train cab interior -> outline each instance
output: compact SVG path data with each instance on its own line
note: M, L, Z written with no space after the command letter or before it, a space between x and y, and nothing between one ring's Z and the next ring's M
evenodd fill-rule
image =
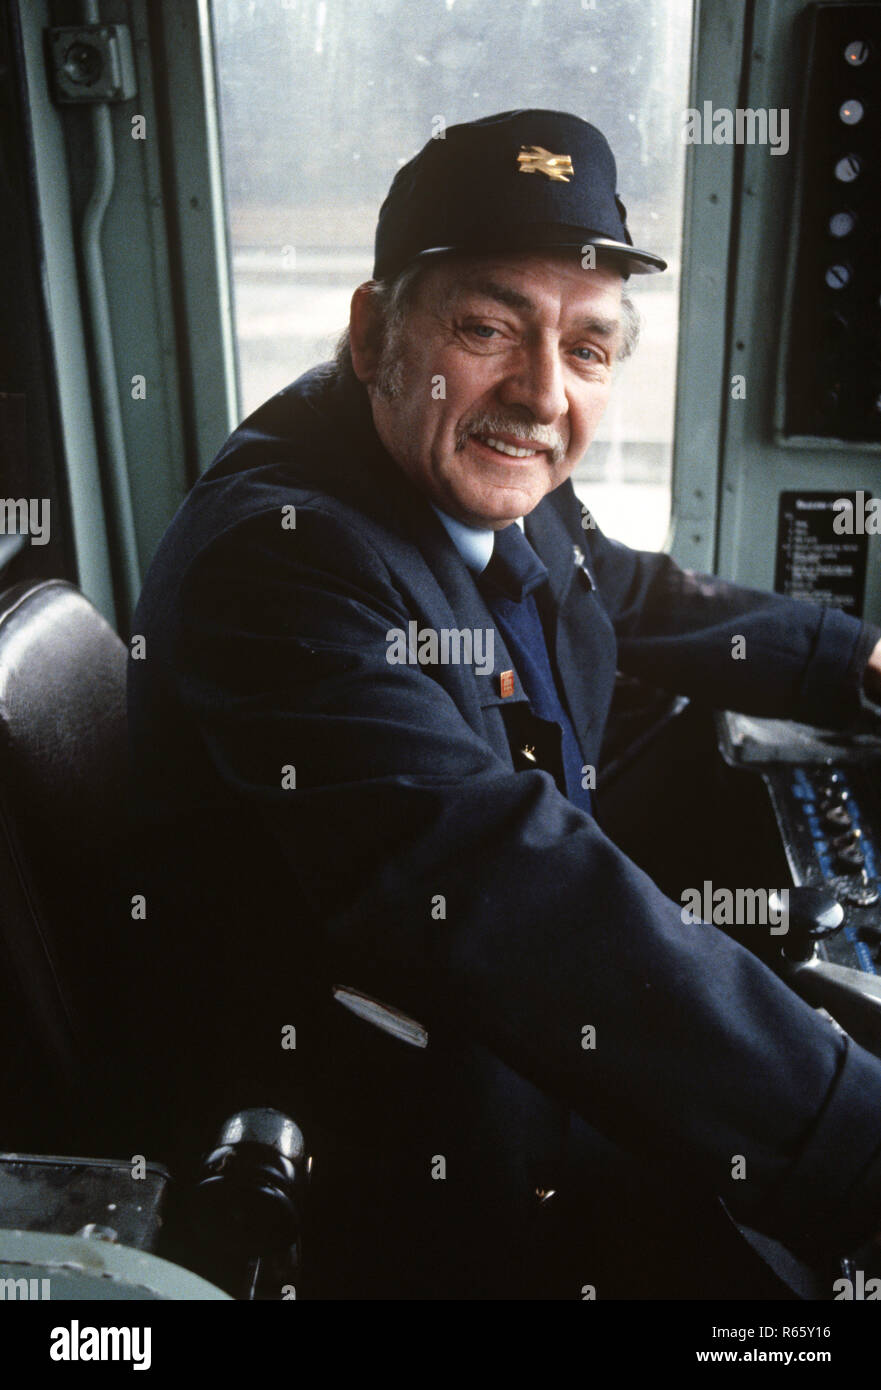
M655 246L669 268L631 284L642 322L640 346L618 369L610 408L572 480L588 521L635 550L667 551L683 569L833 607L881 628L881 267L881 3L790 0L164 0L5 0L0 21L0 457L4 494L0 504L0 1276L53 1277L53 1298L93 1299L97 1269L107 1298L261 1300L310 1296L310 1251L340 1233L310 1227L311 1133L295 1100L250 1077L226 1113L193 1095L194 1147L184 1161L152 1147L115 1054L127 933L149 934L149 911L127 873L126 671L139 654L133 614L150 560L179 505L241 419L333 351L355 287L370 278L375 216L393 174L440 127L520 106L576 112L608 135L636 244ZM787 934L724 918L720 923L808 1001L881 1057L881 710L870 701L845 731L731 712L620 673L597 774L596 800L605 832L676 904L696 884L704 907L756 884L789 893ZM802 1298L826 1298L787 1267L774 1272Z

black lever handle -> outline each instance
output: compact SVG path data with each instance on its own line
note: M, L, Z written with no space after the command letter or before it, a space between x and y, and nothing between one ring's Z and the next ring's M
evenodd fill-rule
M293 1120L275 1109L259 1108L239 1111L224 1122L214 1147L203 1160L190 1205L191 1220L197 1220L215 1281L235 1296L250 1300L284 1297L283 1289L293 1285L300 1265L300 1236L310 1165L303 1134Z
M844 911L832 893L826 888L803 886L788 888L788 902L785 907L777 892L771 894L768 905L777 913L786 912L784 919L788 924L788 931L782 942L783 953L789 959L795 961L807 960L812 956L816 942L837 932L844 924Z

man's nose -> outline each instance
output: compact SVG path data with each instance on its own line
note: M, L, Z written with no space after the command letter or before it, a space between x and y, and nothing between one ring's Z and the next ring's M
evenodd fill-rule
M564 384L563 366L557 346L548 341L536 341L529 344L524 344L499 388L500 399L505 405L526 407L535 421L539 423L552 424L569 409Z

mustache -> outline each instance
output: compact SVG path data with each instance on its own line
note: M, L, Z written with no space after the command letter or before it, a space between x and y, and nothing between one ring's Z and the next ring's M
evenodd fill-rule
M565 457L569 441L563 441L558 430L551 427L495 413L481 413L463 422L457 429L455 447L457 452L463 450L472 435L494 435L511 434L524 441L540 444L548 449L549 463L557 466Z

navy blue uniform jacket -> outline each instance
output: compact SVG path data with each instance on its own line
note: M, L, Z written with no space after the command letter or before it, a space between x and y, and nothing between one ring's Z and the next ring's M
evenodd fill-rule
M431 508L380 447L364 389L317 368L246 419L182 505L154 558L134 624L146 651L130 663L134 787L141 876L150 927L141 980L162 961L141 1026L159 1110L178 1137L200 1100L303 1106L317 1138L316 1191L323 1171L351 1234L340 1260L356 1293L386 1241L401 1284L424 1290L514 1292L516 1260L540 1270L549 1190L606 1203L605 1181L632 1156L657 1179L720 1195L738 1214L797 1249L836 1251L881 1229L881 1063L830 1026L749 953L709 925L686 925L672 902L556 786L554 729L532 719L519 682L503 697L498 675L514 665L495 630L493 675L464 664L389 664L390 629L490 629L493 623L472 577ZM683 572L667 555L636 552L582 525L583 511L567 481L526 518L526 533L551 573L551 644L585 764L596 765L617 669L718 706L830 725L854 715L864 661L877 633L842 614ZM401 1010L428 1030L427 1048L389 1037L332 1000L334 985L355 988ZM539 747L541 765L529 770L516 755L525 740ZM580 1250L572 1277L591 1284L591 1251ZM745 637L746 660L731 659L733 635ZM490 1249L496 1274L474 1273ZM734 1156L744 1156L746 1178L734 1180Z

